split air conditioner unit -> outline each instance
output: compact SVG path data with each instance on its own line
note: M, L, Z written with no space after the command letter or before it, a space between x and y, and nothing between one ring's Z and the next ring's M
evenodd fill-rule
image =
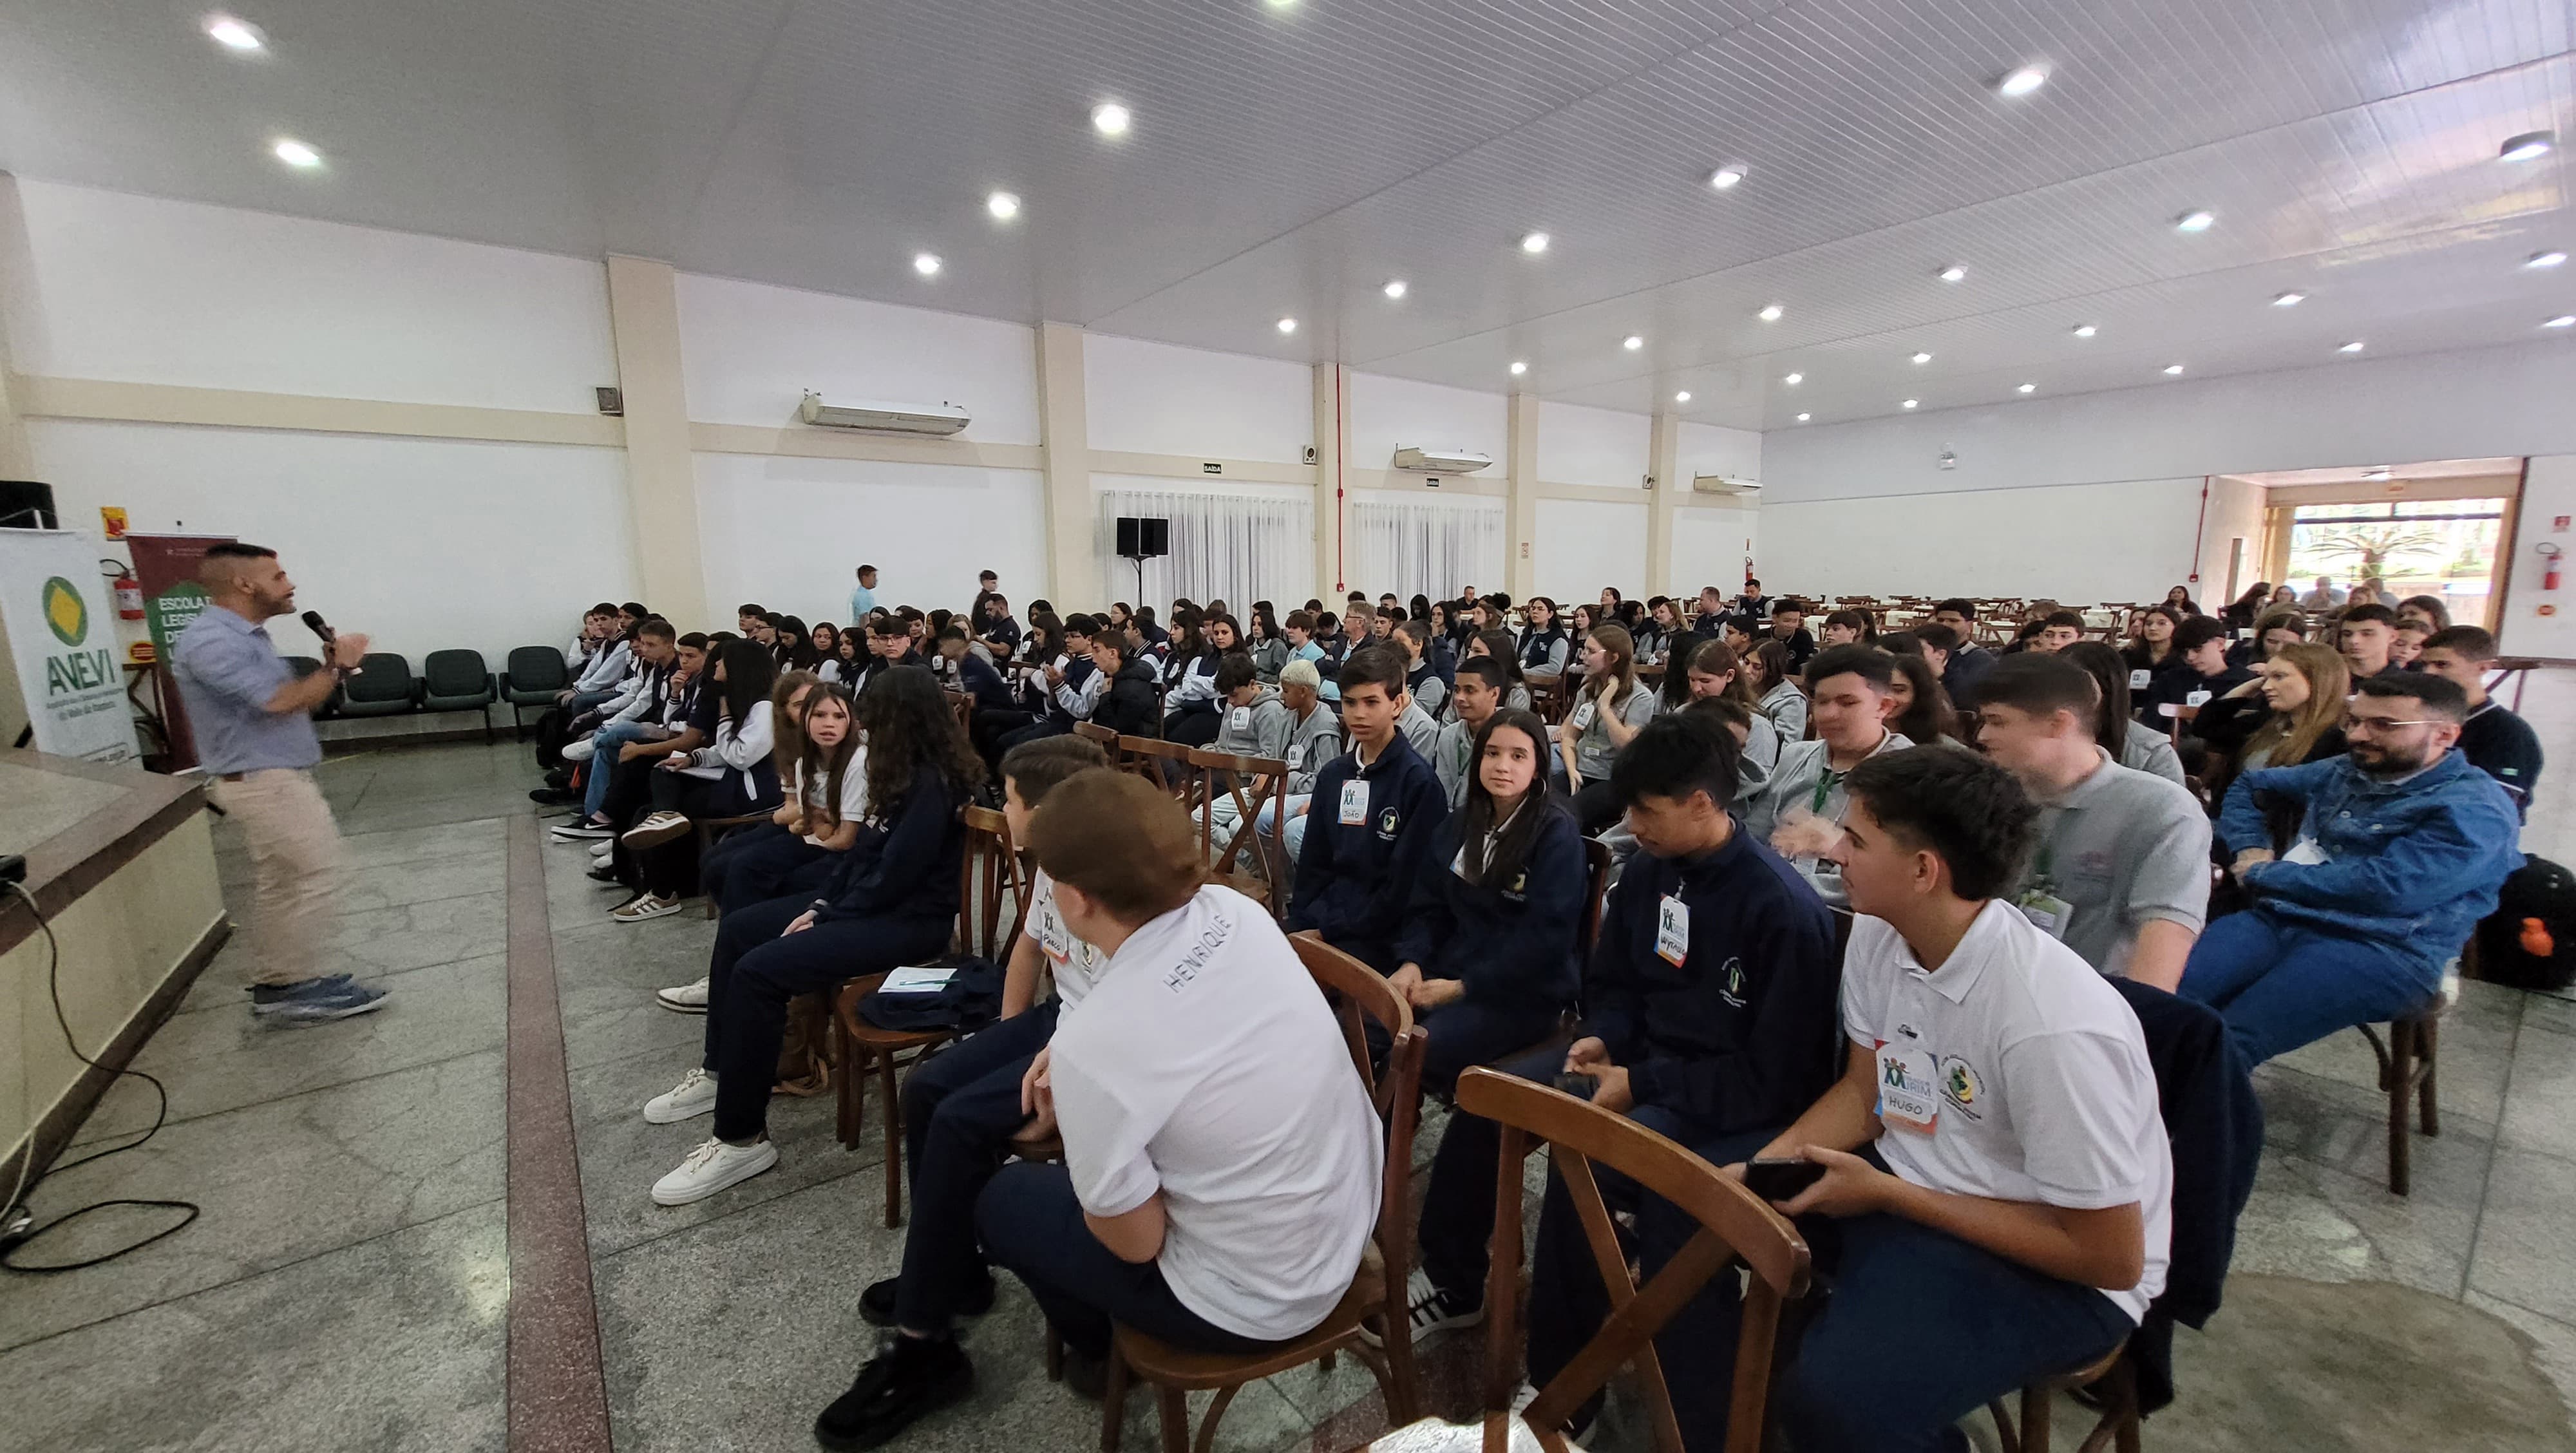
M1761 482L1714 475L1698 475L1692 481L1693 490L1698 493L1737 497L1750 501L1759 499L1763 488Z
M904 405L883 403L826 404L818 393L807 391L803 396L798 416L807 424L827 427L934 436L953 436L963 431L971 420L966 410L945 402L937 406Z
M1489 468L1493 462L1491 455L1459 449L1428 449L1416 446L1398 446L1393 457L1393 468L1443 474L1466 474Z

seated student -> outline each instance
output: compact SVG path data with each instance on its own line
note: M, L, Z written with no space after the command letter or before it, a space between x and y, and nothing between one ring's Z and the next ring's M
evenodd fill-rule
M2196 710L2253 678L2250 670L2227 662L2229 631L2220 619L2195 615L2178 627L2173 636L2173 656L2178 665L2154 678L2138 715L2149 727L2170 731L2184 706Z
M1282 630L1289 648L1289 659L1318 663L1320 690L1323 700L1337 700L1336 684L1321 676L1321 664L1327 660L1327 653L1316 639L1317 619L1314 613L1302 610L1292 612L1283 623Z
M968 651L969 637L962 626L951 624L942 630L935 643L938 655L949 663L959 690L973 699L979 711L1009 711L1015 708L1008 687L997 668Z
M1632 640L1624 628L1613 625L1594 628L1584 639L1581 686L1556 742L1573 794L1572 811L1585 837L1595 835L1615 823L1620 813L1610 781L1612 760L1655 715L1655 693L1635 677Z
M2395 626L2390 649L2390 661L2393 666L2406 670L2420 669L2418 664L2422 649L2436 629L2427 622L2413 618L2401 618Z
M1966 598L1950 598L1939 603L1932 613L1932 624L1944 627L1956 636L1942 669L1942 687L1958 709L1974 709L1976 681L2000 659L1975 641L1976 605ZM1918 637L1925 633L1918 627Z
M595 754L589 767L591 777L583 790L598 789L596 810L586 809L586 817L610 824L607 834L593 843L590 878L601 883L626 885L634 874L618 870L617 857L622 851L614 839L619 826L638 820L651 806L658 764L667 757L684 756L711 742L717 721L717 694L708 689L706 678L719 647L707 637L692 632L675 642L677 659L659 721L659 736L623 743L612 753ZM559 827L562 836L587 836L579 832L567 833Z
M1260 682L1256 662L1248 652L1233 652L1220 659L1215 682L1219 703L1219 727L1211 749L1232 755L1276 760L1284 758L1296 718L1282 702L1279 691Z
M751 641L728 642L711 670L711 687L702 694L702 712L711 706L715 717L705 746L662 757L649 775L653 810L618 836L616 862L637 894L609 912L613 921L629 925L677 912L699 881L696 821L773 810L782 795L773 754L779 704L774 702L771 649ZM820 684L805 675L788 692Z
M818 678L829 684L840 684L843 678L843 659L840 652L841 632L836 624L826 621L817 621L811 628L811 638L817 661L813 668Z
M975 1235L975 1201L1007 1157L1010 1139L1032 1123L1027 1082L1046 1073L1049 1039L1089 992L1106 956L1070 932L1056 903L1053 883L1041 869L1036 877L1024 926L1010 948L1000 1020L921 1063L903 1084L902 1099L912 1198L899 1274L870 1284L858 1298L861 1319L894 1332L817 1424L827 1446L875 1446L927 1413L963 1397L971 1385L971 1368L952 1331L956 1319L983 1315L994 1303L996 1286ZM1054 789L1080 772L1107 767L1100 747L1082 738L1058 736L1016 747L1003 762L1004 813L1017 843L1026 841L1034 811ZM1037 1002L1041 969L1052 978L1054 998Z
M1784 746L1804 740L1808 732L1811 704L1800 686L1787 647L1779 641L1765 639L1747 654L1738 652L1746 673L1748 689L1754 694L1756 710L1770 722L1779 742Z
M1021 627L1012 617L1007 599L998 593L986 593L976 608L975 636L987 646L996 660L1008 660L1015 651L1022 635Z
M1011 717L996 717L992 727L994 744L1001 753L1027 742L1071 733L1076 722L1091 720L1110 681L1093 661L1092 644L1106 635L1127 641L1126 633L1111 628L1098 618L1079 613L1063 621L1051 655L1042 649L1023 676L1023 701L1035 709L1024 723L1015 726Z
M2402 668L2391 660L2390 654L2394 641L2396 619L2393 611L2383 605L2370 603L2353 606L2344 611L2336 627L2337 645L2356 684L2373 676L2402 674Z
M1938 674L1918 649L1890 653L1892 670L1887 703L1887 726L1916 745L1942 745L1974 749L1958 739L1958 715L1939 685Z
M1825 616L1819 648L1851 644L1874 644L1874 624L1866 613L1857 609L1846 608L1834 611Z
M1065 1148L1064 1164L1015 1163L999 1172L977 1200L976 1230L989 1259L1020 1277L1067 1348L1069 1382L1097 1385L1115 1322L1187 1351L1249 1352L1307 1333L1346 1295L1376 1223L1384 1158L1381 1126L1321 992L1269 915L1241 894L1203 883L1195 832L1184 809L1138 776L1099 770L1062 783L1033 816L1029 841L1069 933L1104 955L1080 1011L1062 1019L1030 1091L1037 1110L1053 1109Z
M1748 576L1743 589L1736 598L1735 607L1740 614L1758 620L1766 617L1770 612L1773 603L1764 594L1759 580Z
M606 750L607 760L589 768L583 787L584 811L570 822L556 824L550 835L557 840L609 838L616 828L600 812L612 766L624 745L661 739L671 734L664 723L680 657L676 632L670 623L655 617L640 624L632 648L639 670L626 682L624 694L600 707L605 719L588 736L564 744L562 758L572 762L595 762L599 753Z
M2253 669L2284 646L2298 644L2306 639L2306 618L2296 609L2271 611L2258 619L2248 640L2242 641L2231 647L2229 653L2231 663Z
M1315 780L1296 849L1293 895L1285 922L1288 931L1317 930L1327 942L1385 974L1396 967L1394 943L1413 887L1447 813L1445 796L1432 767L1398 731L1397 721L1408 703L1401 668L1391 651L1371 647L1342 663L1343 723L1352 751L1325 764Z
M964 843L960 811L984 772L927 669L892 670L860 699L860 722L869 749L864 775L870 814L830 882L821 890L744 905L722 918L711 957L702 1063L643 1108L648 1123L669 1124L713 1112L713 1134L651 1188L655 1203L676 1207L706 1198L772 1167L778 1156L765 1131L765 1120L790 1000L856 978L927 960L945 950L955 926Z
M1100 632L1091 639L1091 658L1094 669L1101 682L1090 720L1126 736L1153 737L1160 726L1156 713L1155 672L1144 661L1128 658L1128 639L1115 632Z
M1487 721L1500 711L1503 691L1509 679L1501 663L1485 656L1460 662L1451 702L1453 717L1443 725L1429 755L1452 814L1463 808L1477 759L1476 741Z
M1213 741L1219 729L1218 693L1214 683L1220 661L1225 655L1241 653L1242 646L1236 622L1230 616L1210 615L1193 622L1189 637L1197 643L1195 650L1186 654L1177 646L1161 677L1166 687L1161 735L1166 739L1192 746L1204 746Z
M2105 976L2125 976L2172 993L2207 914L2211 835L2207 815L2188 791L2169 781L2122 766L2094 737L2099 690L2090 675L2063 656L2025 655L2000 664L1981 681L1979 742L1996 763L2008 770L2041 808L2036 851L2008 897L2035 926L2063 942Z
M650 615L641 604L630 602L615 608L615 633L591 657L589 666L572 684L557 695L558 704L576 714L595 708L615 697L632 667L632 644L636 630Z
M1324 765L1342 753L1340 718L1320 704L1319 679L1313 661L1293 660L1282 671L1278 701L1289 718L1288 737L1283 756L1287 766L1285 805L1289 821L1281 831L1282 847L1293 864L1303 840L1304 814L1316 778ZM1221 794L1210 804L1212 853L1231 844L1241 819L1229 794ZM1258 811L1255 830L1266 836L1273 828L1271 804L1265 801ZM1256 782L1252 785L1266 792L1267 783Z
M2351 678L2342 656L2321 643L2298 642L2276 651L2258 667L2254 678L2204 706L2194 724L2194 733L2209 747L2210 761L2203 774L2207 787L2221 802L2238 773L2259 768L2293 766L2343 756L2349 747L2341 726Z
M1823 1178L1778 1208L1792 1217L1834 1217L1836 1236L1810 1239L1834 1288L1778 1380L1777 1421L1799 1453L1876 1453L1962 1447L1958 1419L2021 1386L2101 1357L2133 1331L2163 1287L2170 1253L2173 1168L2153 1069L2136 1013L2078 957L2000 899L2034 838L2032 804L2001 769L1968 753L1924 751L1875 758L1851 774L1852 809L1836 853L1857 914L1840 984L1846 1068L1829 1091L1753 1155L1821 1162ZM1729 1324L1696 1349L1702 1366L1732 1365L1734 1279L1712 1282ZM1719 1447L1723 1419L1686 1435L1693 1447ZM1640 1239L1671 1214L1640 1215Z
M2185 616L2170 606L2158 605L2139 611L2130 641L2119 650L2130 671L2130 689L2134 700L2144 703L2160 677L2183 667L2176 638Z
M2437 631L2427 639L2420 661L2421 671L2452 681L2462 689L2467 709L2458 742L2458 751L2499 783L2524 819L2542 769L2544 756L2535 733L2524 719L2491 698L2484 678L2500 655L2493 635L2478 626L2452 626Z
M1777 763L1781 740L1769 717L1760 712L1749 677L1733 648L1723 641L1689 636L1676 645L1678 656L1668 667L1656 708L1660 714L1678 713L1704 700L1724 700L1740 705L1745 722L1739 734L1739 788L1747 790L1766 779Z
M2211 923L2190 956L2179 993L2219 1010L2247 1063L2256 1064L2342 1029L2419 1009L2439 991L2445 963L2458 953L2476 922L2496 909L2499 887L2524 861L2516 848L2519 817L2503 788L2454 750L2468 706L2458 684L2427 672L2363 677L2345 710L2346 756L2312 764L2247 770L2228 790L2217 834L2254 906ZM2296 844L2278 858L2258 793L2303 807Z
M1584 1020L1572 1045L1502 1065L1509 1073L1544 1082L1575 1074L1591 1082L1589 1100L1689 1146L1775 1129L1831 1083L1836 1069L1832 1030L1837 976L1832 915L1777 857L1730 815L1735 781L1732 741L1709 719L1686 713L1654 720L1616 761L1613 782L1643 856L1633 860L1609 894L1583 984ZM1408 1290L1417 1337L1481 1320L1497 1183L1498 1127L1478 1116L1455 1114L1436 1153L1421 1216L1421 1264ZM1598 1271L1553 1185L1534 1264L1529 1354L1533 1381L1554 1375L1604 1316ZM1667 1368L1724 1369L1689 1347L1696 1334L1687 1315L1666 1331ZM1675 1398L1725 1399L1726 1377L1672 1376ZM1633 1208L1634 1187L1604 1186L1616 1204Z
M1767 638L1782 645L1788 657L1790 675L1802 675L1818 648L1816 640L1804 627L1805 605L1797 600L1783 597L1774 604Z
M1502 708L1512 710L1531 710L1532 699L1511 634L1504 629L1479 631L1468 639L1462 659L1491 658L1504 668L1507 678Z
M2099 696L2093 736L2122 766L2160 776L2178 785L2187 786L2187 776L2168 733L2142 723L2132 714L2129 688L2130 668L2115 649L2101 641L2080 641L2057 653L2085 670L2094 679Z
M1436 724L1441 718L1449 690L1432 657L1433 631L1427 622L1408 619L1396 625L1389 634L1390 643L1402 651L1406 665L1406 687L1416 706Z
M900 666L921 666L924 662L912 643L909 623L899 615L889 614L871 621L868 630L868 642L871 654L852 683L854 694L863 698L870 683L879 675Z
M2061 651L2083 639L2086 629L2083 617L2075 611L2061 609L2047 612L2038 623L2041 628L2036 637L2029 642L2028 649L2045 653Z
M1871 647L1846 646L1819 652L1808 668L1817 737L1786 744L1771 777L1743 801L1745 827L1787 859L1828 904L1841 907L1847 899L1829 852L1848 802L1843 779L1863 760L1913 745L1885 725L1894 670L1892 657Z
M1527 677L1549 684L1561 677L1570 663L1572 644L1564 626L1558 619L1554 602L1546 596L1531 596L1523 606L1526 621L1515 642L1514 653Z
M1533 713L1490 713L1473 744L1475 765L1461 810L1447 817L1415 882L1395 940L1396 972L1389 976L1430 1036L1421 1076L1426 1089L1447 1095L1462 1069L1523 1050L1551 1035L1578 992L1577 942L1586 906L1587 867L1576 823L1547 783L1545 727Z
M821 661L807 625L800 618L790 615L782 615L771 646L781 671L815 671Z
M585 612L579 629L564 650L565 665L575 679L585 672L589 664L600 651L605 649L615 634L613 626L616 610L612 603L601 602Z

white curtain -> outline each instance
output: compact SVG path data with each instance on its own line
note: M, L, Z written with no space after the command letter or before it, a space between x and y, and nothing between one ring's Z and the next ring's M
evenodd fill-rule
M1500 500L1464 498L1434 502L1402 500L1352 502L1349 517L1354 569L1350 584L1374 596L1390 591L1404 599L1418 593L1436 600L1454 599L1461 585L1473 584L1488 592L1500 589L1505 560L1506 513Z
M1097 492L1096 556L1102 563L1102 600L1154 606L1160 615L1177 596L1203 604L1221 598L1240 619L1256 599L1274 600L1282 616L1306 599L1313 574L1314 529L1311 501L1303 491L1281 490L1277 497L1102 486ZM1170 520L1170 554L1143 562L1141 589L1136 564L1116 554L1116 520L1122 516L1161 517Z

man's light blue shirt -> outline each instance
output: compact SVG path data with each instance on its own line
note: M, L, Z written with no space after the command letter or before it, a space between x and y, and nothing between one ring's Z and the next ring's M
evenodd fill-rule
M273 769L310 769L323 755L310 713L299 711L272 713L266 706L295 675L292 666L278 652L264 627L221 605L209 605L183 633L174 650L173 669L204 771L214 776Z
M869 612L875 607L874 592L863 584L854 588L850 597L850 613L847 623L864 626Z

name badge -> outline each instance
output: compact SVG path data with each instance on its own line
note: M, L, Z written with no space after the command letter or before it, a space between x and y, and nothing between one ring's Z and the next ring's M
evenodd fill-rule
M1294 743L1288 749L1285 760L1288 767L1293 771L1302 768L1306 750L1305 743Z
M1252 712L1249 707L1238 706L1231 709L1229 720L1231 729L1239 732L1250 729Z
M1367 782L1353 779L1342 786L1339 807L1339 824L1346 826L1364 825L1368 819L1370 790Z
M2149 688L2153 673L2148 669L2140 668L2131 670L2129 684L2131 691Z
M2072 903L2039 889L2026 890L2016 901L2016 905L2034 926L2062 940L2072 913Z
M1591 724L1595 713L1595 703L1587 697L1573 712L1569 724L1577 732L1584 730Z
M1880 1097L1878 1111L1884 1124L1928 1134L1935 1129L1939 1106L1936 1056L1929 1050L1907 1050L1891 1044L1881 1044L1877 1051Z
M1657 955L1678 968L1685 963L1689 944L1689 909L1677 897L1666 895L1660 899L1656 946Z
M2212 693L2205 689L2188 692L2185 699L2185 704L2193 708L2198 708L2208 703L2212 698Z
M1070 957L1072 940L1069 933L1051 897L1040 920L1040 938L1042 950L1052 960L1061 963Z

